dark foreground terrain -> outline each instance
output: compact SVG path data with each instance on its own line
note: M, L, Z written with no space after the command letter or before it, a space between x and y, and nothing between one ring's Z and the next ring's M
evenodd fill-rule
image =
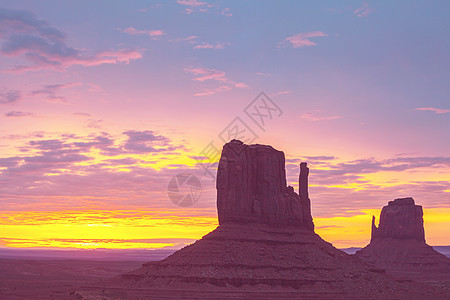
M304 290L300 296L298 290L281 286L268 289L263 286L245 286L240 290L219 288L213 285L208 285L209 290L195 288L196 284L185 287L182 291L172 290L151 289L146 288L105 286L105 280L139 268L146 260L136 261L79 260L73 259L56 259L31 257L27 258L0 258L0 299L144 299L149 298L158 299L185 298L189 299L196 298L209 299L213 298L244 299L291 299L300 297L309 298L319 298L323 300L324 296L316 292ZM338 293L328 293L327 297L337 299L345 297Z
M104 261L82 260L54 260L30 258L14 259L0 258L0 299L83 299L79 296L76 296L74 292L80 287L95 284L99 280L115 276L122 273L127 272L140 267L143 262L139 261Z

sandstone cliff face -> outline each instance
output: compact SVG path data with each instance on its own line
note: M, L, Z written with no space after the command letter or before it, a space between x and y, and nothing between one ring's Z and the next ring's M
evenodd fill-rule
M302 163L300 178L300 196L294 192L294 188L286 186L285 162L284 153L266 145L246 145L237 140L233 140L224 146L219 164L217 178L217 204L219 224L231 223L240 224L252 223L265 224L272 226L293 226L306 228L313 231L314 227L311 214L310 201L308 197L307 184L308 169L306 163Z
M412 197L406 198L399 198L389 202L388 205L383 207L380 217L380 221L378 229L375 225L375 217L373 217L372 224L372 231L371 242L378 239L388 238L405 240L406 239L413 239L425 243L424 229L423 224L423 213L422 206L416 205Z

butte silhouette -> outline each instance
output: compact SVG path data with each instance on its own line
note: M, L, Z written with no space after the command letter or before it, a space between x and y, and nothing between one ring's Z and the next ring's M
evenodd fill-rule
M223 146L217 174L217 206L219 226L201 239L160 261L146 263L140 268L113 279L113 288L103 288L103 294L125 295L129 298L149 297L246 298L338 298L342 299L357 298L379 298L442 297L440 290L420 284L396 281L382 270L366 263L335 248L315 233L308 190L308 168L306 163L300 163L299 194L286 184L285 161L284 153L266 145L246 145L237 140L233 140Z
M409 197L407 198L400 198L393 201L389 201L388 205L383 207L380 216L379 226L375 226L375 216L373 216L372 223L372 231L370 244L364 248L356 252L356 256L385 270L389 273L400 279L421 281L437 285L445 285L450 286L450 259L442 254L436 251L430 246L426 244L425 237L422 206L416 205L413 198Z

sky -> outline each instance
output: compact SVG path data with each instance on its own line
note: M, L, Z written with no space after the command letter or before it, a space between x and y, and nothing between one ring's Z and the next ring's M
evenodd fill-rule
M209 1L192 0L163 1L43 1L3 0L0 4L0 248L44 248L177 249L200 238L217 226L215 172L223 143L237 137L248 143L268 144L285 153L288 183L297 190L299 163L306 160L310 168L310 195L316 232L337 247L365 246L369 241L372 214L378 218L382 207L395 198L411 196L423 207L427 242L432 245L450 245L450 84L450 22L448 1ZM188 205L180 204L177 195L189 194L193 189L183 185L178 194L171 189L185 177L195 178L195 194Z

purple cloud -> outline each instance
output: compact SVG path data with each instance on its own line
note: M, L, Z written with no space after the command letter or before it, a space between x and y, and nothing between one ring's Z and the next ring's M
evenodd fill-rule
M24 117L33 116L33 114L28 112L15 111L11 111L7 113L5 113L6 118L7 117Z
M66 43L66 37L64 33L49 25L46 21L38 19L32 14L26 11L5 9L0 9L0 53L5 56L14 57L23 57L34 65L16 65L4 71L13 72L20 72L44 69L63 70L73 65L92 66L107 64L127 63L133 60L141 58L142 54L138 51L130 49L109 50L86 55L86 51L70 47Z
M169 139L163 136L159 135L155 135L153 131L127 131L122 133L127 135L128 139L124 145L124 149L134 153L147 153L173 150L177 149L174 147L167 147L169 143Z
M11 157L7 158L0 158L0 167L12 167L17 165L22 159L23 158L17 157Z
M21 99L21 95L20 91L16 90L7 90L9 91L0 92L0 104L10 104L15 103Z
M46 155L30 157L27 157L23 160L26 162L49 163L55 164L62 163L72 163L86 161L92 159L89 157L84 155L76 154L66 154L64 155L57 156L53 155Z
M62 89L68 88L81 85L81 83L65 83L67 84L62 84L44 85L41 89L32 91L30 95L37 96L43 96L48 100L52 102L66 102L65 98L61 96L56 95L56 93Z
M202 171L195 167L190 167L183 165L170 165L159 170L140 165L142 161L133 157L124 157L124 154L133 155L137 152L125 149L125 143L137 144L144 143L150 143L147 147L156 143L170 153L172 148L182 148L178 146L172 146L169 139L152 131L138 131L128 130L125 135L128 139L119 145L105 133L101 136L86 138L68 134L58 139L33 140L26 144L30 154L22 157L8 157L0 159L0 208L5 209L25 210L42 208L49 209L72 209L76 207L92 207L116 209L123 207L127 209L135 208L174 209L173 205L167 197L167 182L179 172L190 172L202 177ZM205 194L210 196L203 202L198 204L202 207L209 213L214 213L214 206L209 200L214 199L214 194L213 184L208 181L205 185ZM106 151L112 149L110 153L112 158L97 162L93 161L89 164L78 164L92 159L90 154L94 147ZM126 164L127 172L121 172L118 167ZM77 197L77 202L69 201L72 197ZM115 153L121 157L115 158ZM147 164L152 162L147 160Z
M64 146L63 142L59 141L61 140L54 139L52 140L46 140L34 141L30 141L29 144L36 147L37 149L44 150L58 150L63 148Z

